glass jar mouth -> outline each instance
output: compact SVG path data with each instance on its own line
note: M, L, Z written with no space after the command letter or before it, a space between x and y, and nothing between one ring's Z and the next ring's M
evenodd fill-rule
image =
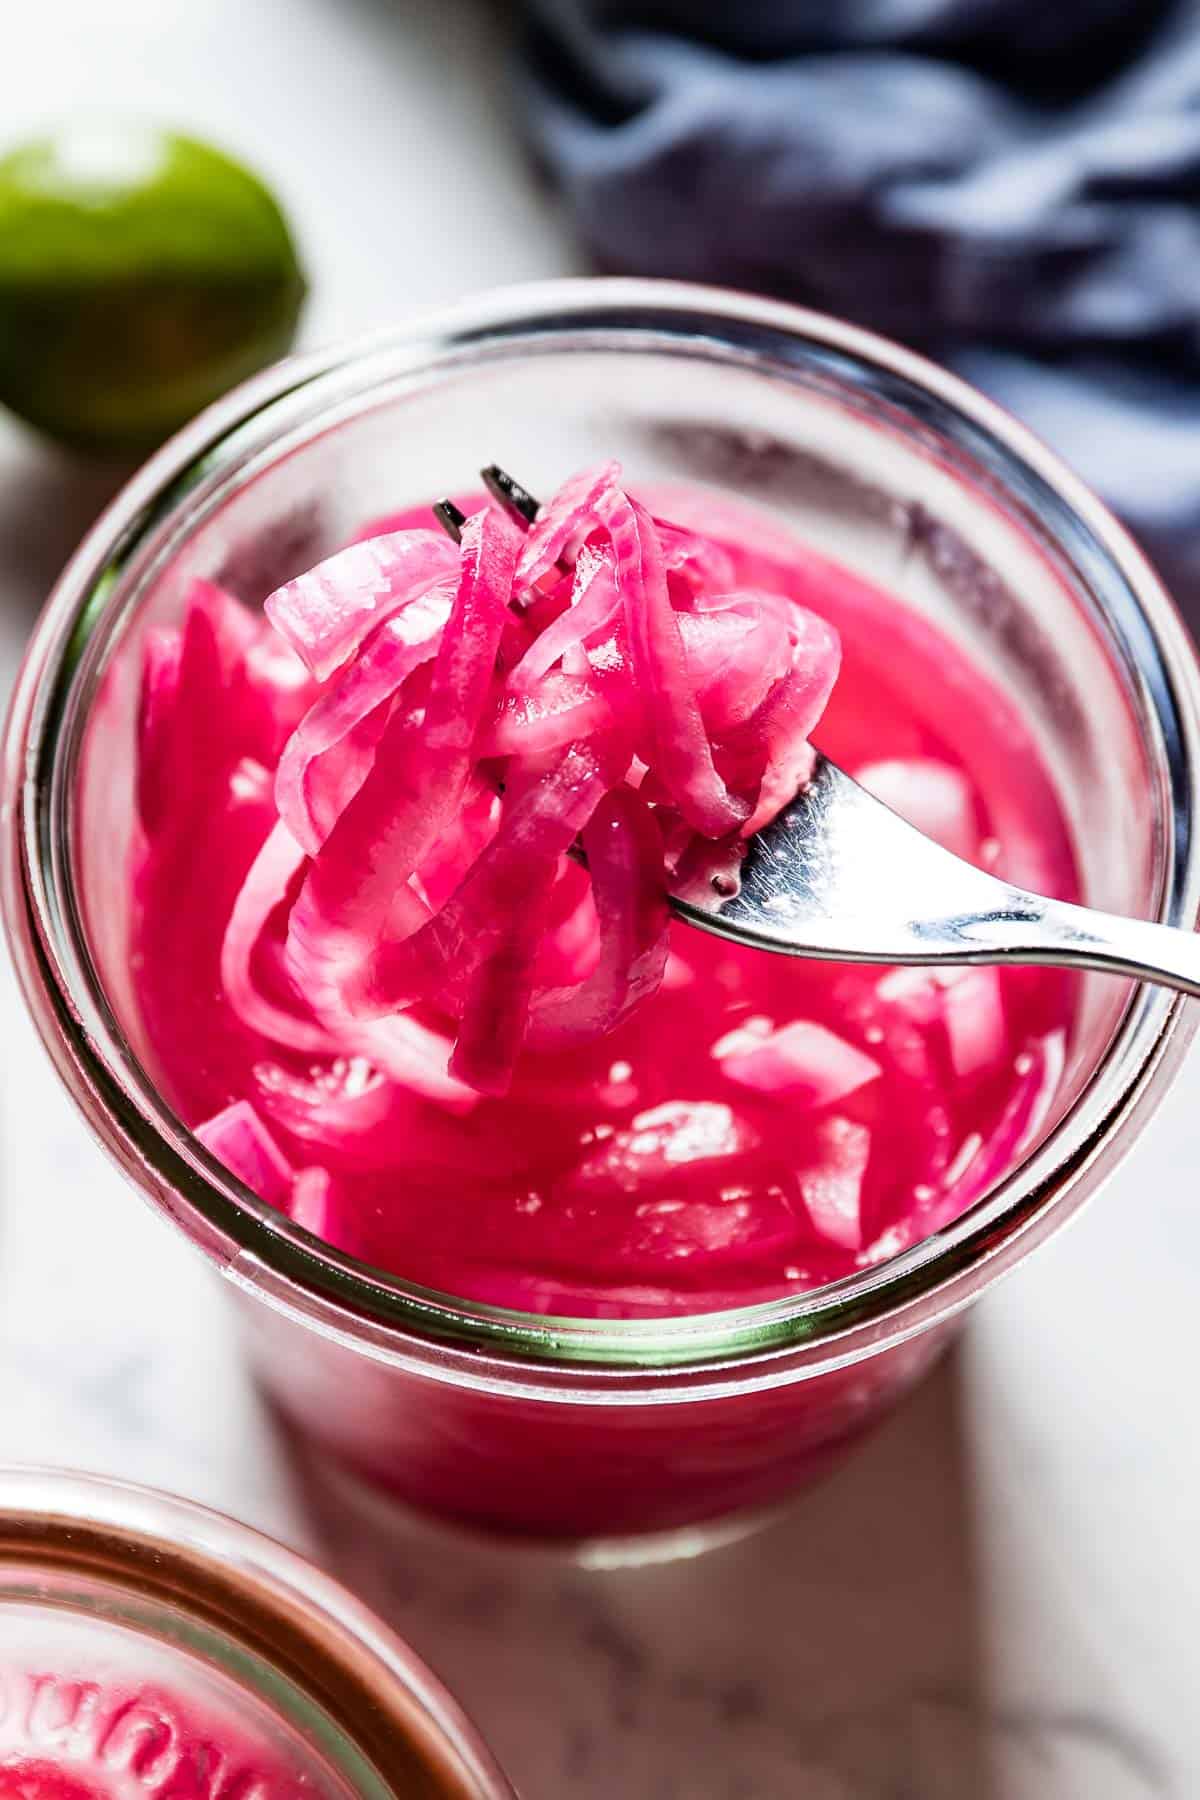
M83 1609L88 1619L108 1618L122 1629L174 1645L185 1659L201 1644L228 1646L228 1673L273 1707L291 1690L304 1698L306 1715L335 1767L340 1760L337 1744L374 1792L408 1792L419 1763L441 1766L455 1793L504 1800L513 1790L454 1698L407 1645L336 1581L272 1538L190 1501L137 1485L74 1471L0 1464L0 1573L17 1601L39 1600L59 1610ZM262 1672L262 1692L253 1687L253 1671Z
M324 1329L378 1333L378 1340L465 1347L553 1372L635 1377L659 1371L728 1367L787 1351L814 1365L855 1359L947 1316L971 1298L982 1267L997 1275L1069 1215L1126 1147L1184 1050L1193 1030L1180 999L1161 990L1138 989L1099 1065L1062 1119L1020 1165L960 1219L885 1263L809 1293L713 1312L620 1321L516 1313L428 1291L352 1261L260 1201L202 1148L162 1100L117 1025L87 948L69 850L71 789L88 685L97 676L96 629L139 570L168 559L235 469L335 421L347 391L515 351L532 356L567 339L600 348L632 340L687 356L718 344L754 368L785 372L800 355L835 379L853 373L908 417L936 419L1004 484L1020 477L1024 506L1044 510L1089 589L1139 697L1168 831L1160 859L1158 918L1191 927L1200 901L1200 842L1194 827L1200 676L1183 624L1144 559L1105 509L1030 433L953 376L870 333L797 308L724 291L656 281L577 280L503 290L350 345L284 362L226 397L152 458L97 523L64 572L37 627L7 726L4 897L9 933L27 1001L61 1075L95 1131L132 1180L175 1217L240 1284L277 1305L324 1309Z

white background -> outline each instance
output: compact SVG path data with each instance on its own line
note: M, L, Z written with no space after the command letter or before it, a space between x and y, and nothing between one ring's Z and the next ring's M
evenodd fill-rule
M1200 1486L1194 1373L1200 1345L1200 1235L1194 1170L1200 1071L1195 1063L1124 1171L1076 1226L976 1310L961 1351L860 1458L763 1535L696 1563L590 1575L552 1558L436 1541L409 1529L377 1540L337 1530L336 1510L300 1480L269 1432L233 1354L216 1282L108 1170L60 1094L22 1017L7 968L0 970L0 1456L76 1464L161 1484L236 1513L328 1559L406 1632L473 1711L530 1800L1125 1800L1200 1793L1200 1712L1196 1709ZM5 136L82 108L130 107L214 137L259 166L297 222L314 288L304 334L309 342L395 319L413 307L507 280L571 271L577 264L566 231L521 155L509 109L497 16L448 0L0 0L0 119ZM106 477L70 467L15 428L0 427L0 687L5 690L46 587L104 495Z

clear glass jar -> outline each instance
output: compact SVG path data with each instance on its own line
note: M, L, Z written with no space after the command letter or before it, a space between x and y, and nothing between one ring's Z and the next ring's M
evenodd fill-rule
M165 1104L144 1061L127 952L125 850L131 823L134 674L146 628L173 619L191 577L217 578L251 602L341 543L364 518L461 485L479 462L496 459L545 492L566 469L617 454L632 480L696 481L756 501L938 623L1019 703L1060 792L1089 902L1115 910L1192 926L1200 884L1196 823L1197 667L1186 635L1146 563L1095 499L1021 428L949 375L861 331L775 303L668 283L562 282L479 299L368 342L280 365L204 415L146 466L94 529L57 585L32 644L9 724L4 888L8 925L27 1000L65 1082L93 1128L136 1185L218 1265L236 1290L256 1370L289 1421L363 1477L422 1507L506 1530L556 1536L619 1535L686 1526L771 1502L837 1458L927 1368L959 1311L1067 1218L1110 1171L1162 1094L1193 1027L1179 998L1100 977L1083 983L1079 1022L1057 1106L1022 1165L961 1220L891 1261L823 1290L726 1312L648 1321L556 1319L509 1313L418 1289L330 1250L255 1198L203 1150Z
M454 1800L513 1800L513 1791L453 1700L411 1651L342 1588L280 1545L203 1508L148 1490L76 1474L0 1468L0 1792L25 1800L124 1800L141 1792L182 1800Z

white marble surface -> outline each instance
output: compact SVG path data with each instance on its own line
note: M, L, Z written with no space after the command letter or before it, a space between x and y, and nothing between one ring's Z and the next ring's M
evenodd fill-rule
M329 1559L414 1640L473 1711L531 1800L1123 1800L1200 1794L1200 1717L1195 1706L1200 1610L1200 1467L1193 1372L1200 1357L1200 1220L1194 1203L1200 1066L1196 1062L1124 1171L1079 1223L977 1309L960 1352L861 1457L764 1534L691 1564L597 1575L539 1556L412 1539L384 1544L329 1528L329 1510L298 1478L269 1434L233 1353L216 1283L108 1170L61 1096L24 1022L6 968L0 975L0 1456L83 1465L168 1486L236 1513ZM0 6L0 117L5 135L78 105L131 104L223 139L267 170L295 210L314 281L308 339L382 322L413 306L497 281L569 270L569 241L517 152L504 106L496 19L454 0L49 0ZM44 588L102 497L105 478L72 470L15 429L0 426L0 683L6 686Z

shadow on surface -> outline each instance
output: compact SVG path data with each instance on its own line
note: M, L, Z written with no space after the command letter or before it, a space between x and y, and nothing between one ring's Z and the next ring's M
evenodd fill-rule
M56 578L92 523L132 472L133 465L90 461L64 453L14 426L0 424L0 568L3 572L0 605L7 651L29 632Z
M385 1615L441 1673L479 1723L527 1800L547 1800L566 1792L590 1800L869 1800L998 1800L989 1776L988 1721L979 1701L979 1637L957 1357L952 1353L888 1426L842 1469L759 1532L691 1561L600 1571L586 1569L562 1553L480 1540L390 1511L303 1458L297 1465L316 1538L332 1568Z

